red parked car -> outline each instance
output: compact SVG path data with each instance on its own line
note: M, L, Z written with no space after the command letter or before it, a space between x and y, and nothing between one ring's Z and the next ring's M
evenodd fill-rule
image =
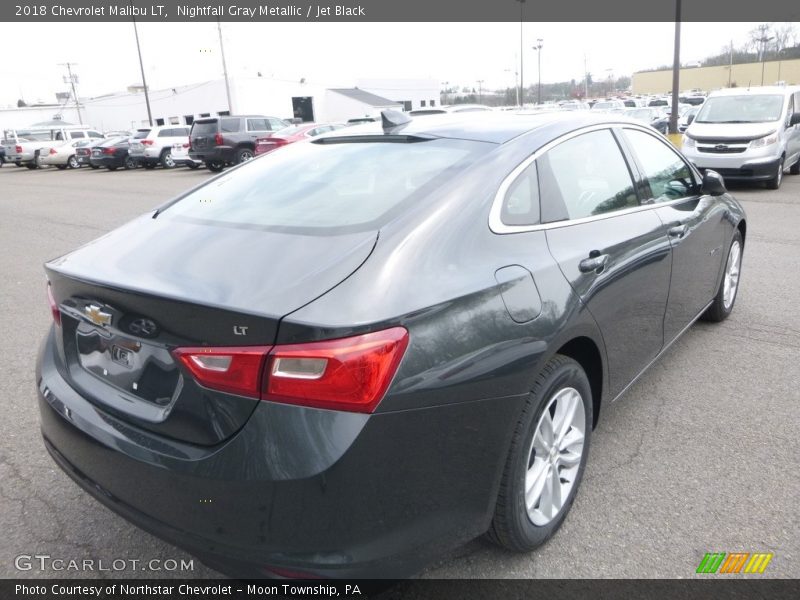
M259 138L256 140L255 155L261 155L272 151L280 147L338 129L343 125L329 124L307 123L301 123L303 124L293 125L280 130L268 137Z

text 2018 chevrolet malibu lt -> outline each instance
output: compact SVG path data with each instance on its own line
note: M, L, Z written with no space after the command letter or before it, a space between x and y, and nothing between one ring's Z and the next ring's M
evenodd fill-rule
M239 576L399 577L414 573L450 548L483 534L513 551L530 551L552 536L569 512L587 460L591 433L602 407L621 395L698 316L719 322L731 313L736 296L746 231L744 212L713 171L702 175L655 130L612 115L548 114L539 115L473 114L414 119L387 112L383 121L344 130L267 155L221 175L46 266L54 323L42 346L37 375L43 439L54 460L85 490L125 518L191 552L223 572Z

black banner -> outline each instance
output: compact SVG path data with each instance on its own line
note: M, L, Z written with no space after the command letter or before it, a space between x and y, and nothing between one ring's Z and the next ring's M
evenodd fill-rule
M4 0L0 5L0 21L57 22L79 22L126 21L130 20L188 22L194 21L283 22L289 21L414 22L509 22L522 20L533 22L635 22L675 21L676 2L681 1L681 20L687 22L797 21L800 16L800 3L795 0L760 0L756 2L733 2L729 0L602 0L572 0L568 2L555 2L551 0L383 0L237 0L211 0L207 2L187 0Z
M719 578L680 580L419 580L399 581L366 580L358 581L303 581L281 580L272 581L200 580L85 580L72 579L52 580L0 580L0 597L4 600L28 598L39 600L80 600L94 598L109 600L184 600L193 598L204 599L326 598L400 600L528 600L534 598L550 600L717 600L748 600L753 599L794 600L800 596L800 581L747 578Z

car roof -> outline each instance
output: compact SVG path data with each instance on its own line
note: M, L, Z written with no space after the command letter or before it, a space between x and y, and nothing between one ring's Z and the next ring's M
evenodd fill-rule
M760 86L748 88L730 88L717 90L710 93L707 97L728 96L755 95L786 95L800 91L800 86Z
M569 131L596 124L623 122L638 123L633 120L613 115L591 113L591 111L557 111L534 114L523 114L512 112L484 111L486 112L455 113L436 115L428 115L418 119L411 117L409 122L385 133L380 121L341 129L325 134L318 139L357 137L389 134L419 137L462 139L503 144L521 135L546 126L553 126L557 130Z

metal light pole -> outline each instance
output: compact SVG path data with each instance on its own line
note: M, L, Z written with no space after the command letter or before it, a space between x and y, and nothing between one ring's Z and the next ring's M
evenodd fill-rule
M482 85L484 81L485 80L477 80L478 85L479 89L479 103L482 104Z
M146 105L149 125L152 127L153 123L149 98L148 86L147 86L141 51L137 25L136 24L135 17L132 17L139 60ZM129 4L132 7L131 1Z
M520 108L524 107L524 72L523 63L524 65L523 57L524 53L523 42L523 6L526 0L514 0L520 3L520 58L519 81L519 86L520 92L519 96Z
M765 59L766 43L774 39L774 37L767 37L763 34L762 37L757 40L762 43L761 52L761 62L762 66L761 77L761 85L764 86L764 79Z
M233 114L233 110L231 96L228 74L224 50L223 40L220 22L218 18L217 22L218 28L218 32L221 54L224 77L228 106L228 110L229 114Z
M72 63L68 62L66 63L59 63L59 66L67 66L68 76L69 77L64 80L68 79L72 89L73 96L75 101L75 105L78 118L80 124L83 124L78 97L76 89L77 75L73 75L71 68L72 65L78 63Z
M514 81L514 85L516 101L516 105L520 107L520 100L518 82L519 73L513 69L504 69L504 72L511 73L513 72L515 77ZM516 56L514 61L516 64Z
M584 76L585 74L584 83L584 101L588 100L588 73L586 53L584 53Z
M669 124L669 132L672 134L678 134L678 113L679 93L680 71L680 33L681 11L681 0L676 0L675 32L674 45L673 71L672 92L672 107Z
M537 51L538 67L538 75L537 98L537 104L541 105L542 100L541 95L541 52L543 45L543 38L537 38L537 45L533 46L532 48Z

